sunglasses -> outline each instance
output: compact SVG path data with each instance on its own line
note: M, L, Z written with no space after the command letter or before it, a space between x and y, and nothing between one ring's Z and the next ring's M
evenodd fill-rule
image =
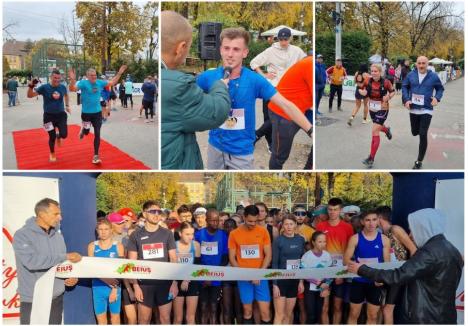
M150 210L147 210L146 212L153 215L160 215L164 212L162 210L158 209L154 209Z
M305 216L308 214L304 211L297 211L293 213L295 214L293 215L300 216Z

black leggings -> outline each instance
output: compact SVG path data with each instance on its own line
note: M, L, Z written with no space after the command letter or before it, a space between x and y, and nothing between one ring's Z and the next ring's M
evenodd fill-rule
M53 126L52 130L48 131L49 137L49 145L50 153L55 153L55 142L57 137L56 128L58 129L59 134L59 138L63 139L67 138L68 133L67 122L67 116L66 112L61 112L57 114L53 114L44 112L43 119L44 124L51 122Z
M330 86L329 103L329 109L333 108L332 107L335 94L336 92L337 96L337 102L338 108L341 108L342 96L343 89L342 85L335 85L331 84Z
M417 161L423 161L427 148L428 142L427 138L428 132L432 117L432 115L428 114L410 114L410 118L411 128L412 135L415 136L419 135L420 139L418 157Z
M324 298L320 297L320 291L313 291L309 290L310 284L309 282L305 282L304 301L307 313L307 317L306 324L319 324L320 322Z
M126 94L125 97L125 104L127 107L128 103L128 99L130 99L131 107L133 107L133 101L132 94Z
M223 285L222 295L223 309L223 320L225 325L242 324L243 320L242 306L241 304L239 292L237 285L231 283L227 285Z
M98 155L99 151L100 143L100 134L102 123L102 112L99 112L95 113L82 113L81 116L83 122L91 122L92 125L94 130L94 155ZM87 129L83 128L83 133L84 135L88 135L91 129Z
M145 110L145 116L147 120L149 114L152 120L154 115L154 110L153 101L149 101L143 100L142 103Z
M272 124L269 115L269 110L268 105L270 101L263 100L263 108L262 106L264 118L264 122L262 125L256 132L257 137L262 138L260 137L265 136L266 139L269 146L271 146L272 142Z

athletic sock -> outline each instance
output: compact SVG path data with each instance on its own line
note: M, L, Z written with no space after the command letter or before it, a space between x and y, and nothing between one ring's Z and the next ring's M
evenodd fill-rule
M389 132L388 131L388 128L382 125L381 131L385 133Z
M371 150L370 155L370 156L373 160L375 156L379 147L380 143L380 136L378 135L376 136L372 136Z

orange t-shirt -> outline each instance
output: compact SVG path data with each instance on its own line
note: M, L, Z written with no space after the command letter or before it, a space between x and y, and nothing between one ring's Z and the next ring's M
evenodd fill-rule
M330 83L334 85L341 85L343 84L343 80L342 78L347 76L347 74L346 69L342 66L339 68L335 66L330 66L326 71L326 72L330 79Z
M282 77L276 88L279 93L287 99L295 104L303 113L307 110L312 108L313 96L313 56L308 56L291 66ZM271 111L288 120L291 120L287 114L277 105L271 102L268 105Z
M264 258L264 245L271 245L270 237L266 228L258 226L251 230L247 230L247 226L243 225L230 232L228 243L228 249L236 249L236 259L240 267L249 268L261 268Z

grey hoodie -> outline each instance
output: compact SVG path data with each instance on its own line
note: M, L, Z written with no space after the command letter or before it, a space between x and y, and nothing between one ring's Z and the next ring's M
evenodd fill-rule
M437 209L429 208L425 208L412 213L408 215L408 224L416 244L418 248L421 248L428 240L437 235L445 233L446 218L445 214L441 211Z
M32 302L35 283L50 268L66 260L66 247L62 234L52 227L48 235L36 222L36 217L31 217L26 221L25 225L14 234L13 245L15 254L18 282L18 291L21 302ZM65 291L64 279L55 278L53 293L53 299L60 295Z

